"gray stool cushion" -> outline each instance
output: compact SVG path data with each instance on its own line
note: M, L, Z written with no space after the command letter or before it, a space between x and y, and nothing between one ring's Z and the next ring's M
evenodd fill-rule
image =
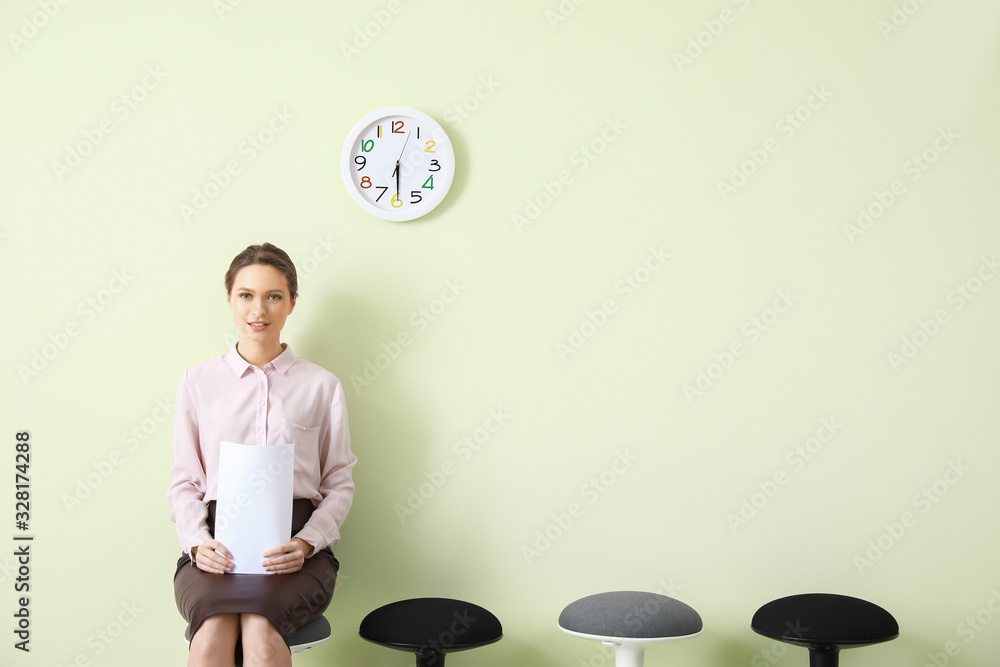
M327 640L331 637L332 633L330 623L325 617L321 615L295 631L287 638L287 642L290 648L294 649L298 647L312 646Z
M703 627L701 616L687 604L666 596L648 592L626 591L616 591L596 594L582 598L568 605L559 616L559 627L569 632L601 638L642 639L663 639L693 636L701 632Z

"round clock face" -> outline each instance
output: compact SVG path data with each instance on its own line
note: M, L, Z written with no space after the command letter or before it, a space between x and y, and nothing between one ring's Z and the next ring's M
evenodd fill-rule
M413 220L433 210L445 197L454 179L455 167L453 147L444 129L428 115L407 107L387 107L373 112L359 121L348 135L343 148L341 166L345 186L357 204L370 213L385 220L398 221Z

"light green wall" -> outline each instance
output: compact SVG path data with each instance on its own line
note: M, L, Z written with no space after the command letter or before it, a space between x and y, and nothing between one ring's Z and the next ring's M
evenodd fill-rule
M347 388L359 490L339 547L343 581L328 615L337 636L298 665L406 665L408 657L359 640L356 627L366 612L394 599L423 595L467 598L494 610L505 626L504 641L448 663L485 666L609 664L607 649L560 633L555 621L563 605L598 590L641 589L670 593L700 610L706 631L696 639L649 650L646 665L804 665L801 648L771 660L773 644L748 629L755 608L776 596L809 591L841 592L873 600L896 614L903 632L897 641L844 655L851 665L990 665L1000 648L997 500L998 255L998 7L991 1L806 3L785 1L629 2L398 0L360 3L174 2L161 4L17 0L3 6L0 53L0 261L4 290L3 439L31 430L32 653L15 652L9 629L0 653L4 665L178 665L186 658L170 580L178 548L165 497L171 444L170 405L182 369L227 349L234 336L220 281L230 258L247 244L269 240L289 250L303 274L300 302L284 333L296 352L334 371ZM338 157L346 133L366 113L388 104L414 106L443 122L454 143L460 172L444 206L420 222L387 223L361 213L342 186ZM186 221L181 209L231 160L241 168L203 211ZM13 546L0 547L0 609L9 627L15 607ZM13 444L7 445L2 485L8 519L13 521ZM243 145L273 121L280 129L259 152ZM368 362L385 367L368 387L356 383ZM378 356L403 333L413 339L392 358ZM412 514L399 515L412 492L426 496ZM89 151L71 168L67 152Z

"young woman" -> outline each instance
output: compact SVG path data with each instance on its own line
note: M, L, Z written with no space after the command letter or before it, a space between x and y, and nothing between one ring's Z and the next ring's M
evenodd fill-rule
M280 340L281 331L297 300L297 280L294 266L285 252L268 243L250 246L234 258L224 279L239 341L230 351L186 370L180 381L175 404L173 458L168 497L182 550L174 578L175 599L182 615L192 628L188 666L232 666L241 649L245 666L290 666L291 660L285 637L323 612L331 600L339 566L330 547L340 539L340 530L352 503L354 488L352 473L356 459L351 451L343 387L333 374L293 354L291 348ZM220 443L224 441L257 446L291 443L295 446L292 536L260 555L267 575L232 575L232 553L213 537Z

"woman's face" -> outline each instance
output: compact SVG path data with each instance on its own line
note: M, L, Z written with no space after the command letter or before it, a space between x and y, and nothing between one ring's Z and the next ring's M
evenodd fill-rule
M287 279L282 272L270 265L254 264L243 268L236 274L228 300L230 304L240 339L268 345L275 344L280 345L280 333L287 317L293 310L295 303L290 297Z

